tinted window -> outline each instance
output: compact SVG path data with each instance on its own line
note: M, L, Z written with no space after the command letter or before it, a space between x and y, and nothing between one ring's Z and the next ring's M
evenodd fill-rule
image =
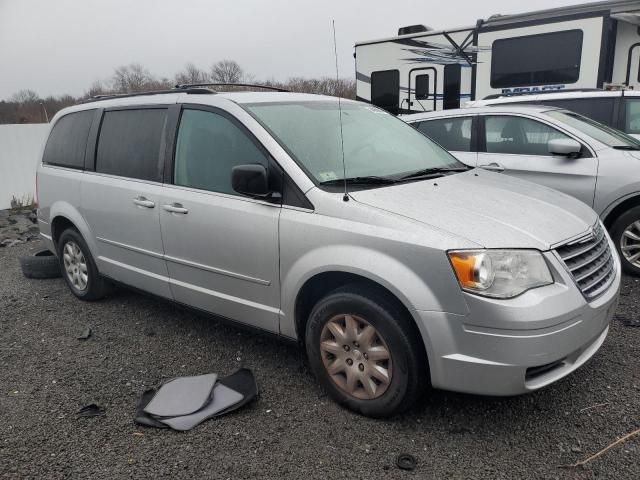
M95 110L87 110L85 111L68 114L60 118L53 127L48 139L43 156L43 163L74 168L84 168L84 159L87 140Z
M97 150L96 167L97 172L133 178L160 182L162 180L161 155L162 138L167 109L142 109L136 110L106 111L103 116Z
M628 133L636 134L640 134L640 100L632 99L625 99L625 118L624 131Z
M548 142L553 139L570 137L547 125L537 121L522 117L510 116L486 116L485 120L486 142L486 152L493 153L531 155L551 155L548 150Z
M542 103L567 109L575 112L607 125L611 125L613 116L614 98L581 98L579 99L566 99L546 101Z
M566 31L496 40L492 46L491 86L495 88L553 84L558 83L563 84L574 83L579 80L583 35L582 30L571 30Z
M228 118L215 113L197 110L185 110L182 114L177 142L174 178L174 184L211 191L233 194L237 193L231 187L231 172L233 167L237 165L258 163L268 167L268 160L266 156L248 136Z
M465 117L461 118L451 118L434 120L422 122L417 125L418 129L430 138L448 150L467 152L471 151L471 143L472 117Z
M388 70L384 71L373 72L371 76L371 102L376 105L392 113L398 113L399 103L399 70Z
M418 100L428 99L429 95L429 75L424 74L422 75L417 75L415 78L415 98Z
M637 150L640 145L640 141L620 131L602 124L573 112L569 112L556 110L545 112L545 115L554 119L558 120L603 143L614 148L619 148Z
M461 72L461 66L457 64L451 64L449 65L445 65L444 70L443 102L443 109L454 109L460 107Z

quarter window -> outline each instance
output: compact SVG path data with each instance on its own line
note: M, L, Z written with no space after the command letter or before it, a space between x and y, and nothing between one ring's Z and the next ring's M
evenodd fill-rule
M101 125L96 157L96 172L158 182L162 181L161 153L162 138L166 116L166 109L133 109L105 112Z
M84 169L84 160L87 141L88 136L95 110L84 110L84 111L68 114L60 118L54 125L47 141L43 156L43 163L47 164L80 169Z
M579 30L570 30L565 31L503 39L494 41L492 48L491 77L491 87L499 88L553 84L568 84L577 82L579 78L583 38L583 32Z
M463 117L459 118L448 118L421 122L417 125L417 129L449 151L470 152L471 148L472 117Z
M381 71L373 72L371 76L371 102L375 105L380 107L392 113L397 114L399 109L399 70L387 70Z
M268 158L248 136L235 124L225 116L207 111L197 110L185 110L182 114L176 147L174 181L176 185L230 194L236 194L231 185L231 173L234 166L245 164L261 164L268 167Z
M548 149L548 142L553 139L570 137L543 123L523 117L511 116L485 116L486 148L487 153L511 154L545 156L550 156Z

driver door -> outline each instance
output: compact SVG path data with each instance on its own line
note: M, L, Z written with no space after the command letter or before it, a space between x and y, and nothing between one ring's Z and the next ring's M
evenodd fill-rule
M480 132L484 132L480 139L481 150L478 154L478 166L490 170L497 171L558 190L576 198L593 207L597 172L597 157L592 156L589 149L583 144L582 156L578 158L570 158L566 156L552 155L548 150L548 141L558 138L574 138L545 123L527 117L511 115L488 115L480 117L484 128L480 128Z

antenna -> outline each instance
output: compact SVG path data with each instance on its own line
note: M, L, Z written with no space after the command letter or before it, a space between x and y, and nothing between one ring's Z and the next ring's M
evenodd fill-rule
M347 188L346 168L344 152L343 125L342 118L341 102L341 98L338 94L339 119L340 129L340 139L342 160L343 166L343 170L344 190L343 201L347 202L349 199ZM337 50L336 34L335 25L335 21L333 18L332 22L333 32L334 54L335 58L336 80L336 93L338 93L337 90L339 83L338 59Z

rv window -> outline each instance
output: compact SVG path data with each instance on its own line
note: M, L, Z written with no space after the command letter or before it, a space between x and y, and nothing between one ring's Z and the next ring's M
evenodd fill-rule
M461 66L458 64L449 64L444 67L443 105L443 109L455 109L460 107L461 79Z
M84 159L87 140L95 110L87 110L68 114L60 118L53 127L46 145L43 156L43 163L71 168L84 169Z
M399 70L388 70L381 71L373 72L371 76L371 102L375 105L380 107L396 115L399 109Z
M471 139L472 117L462 117L460 118L448 118L421 122L416 125L419 131L423 133L449 151L467 152L471 152Z
M583 36L583 32L579 30L564 31L496 40L492 47L491 78L491 87L496 88L553 84L568 84L577 82L579 78Z
M415 96L416 100L423 100L428 99L429 95L429 85L430 79L428 74L424 74L422 75L417 75L415 78Z

